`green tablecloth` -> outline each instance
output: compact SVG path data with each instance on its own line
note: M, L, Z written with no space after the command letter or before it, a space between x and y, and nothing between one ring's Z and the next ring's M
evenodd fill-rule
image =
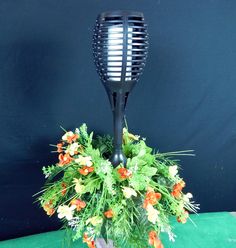
M168 237L164 234L162 236L163 243L165 248L236 248L236 218L229 213L225 212L219 213L208 213L197 215L191 215L191 219L193 220L196 225L195 227L190 221L183 225L173 220L174 231L177 236L176 241L173 243L168 241ZM12 240L4 241L0 242L0 248L69 248L67 247L76 248L87 248L82 242L74 242L70 247L65 240L65 235L64 231L54 231L52 232L44 233L20 238Z

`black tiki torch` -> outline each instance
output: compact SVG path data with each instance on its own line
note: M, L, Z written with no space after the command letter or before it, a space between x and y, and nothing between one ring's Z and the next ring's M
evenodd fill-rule
M124 112L129 94L139 78L145 65L147 55L148 43L147 25L145 23L143 14L139 12L129 11L111 11L102 13L97 18L94 32L93 43L93 53L98 73L108 95L113 114L114 126L114 150L110 160L114 167L118 166L121 163L126 165L126 158L122 150L122 140Z

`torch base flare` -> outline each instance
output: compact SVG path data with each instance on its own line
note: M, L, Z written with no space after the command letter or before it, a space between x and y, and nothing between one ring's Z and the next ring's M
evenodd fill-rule
M110 159L109 159L115 169L118 165L123 164L125 166L126 166L127 160L127 159L122 151L123 150L115 150L113 154L111 155Z

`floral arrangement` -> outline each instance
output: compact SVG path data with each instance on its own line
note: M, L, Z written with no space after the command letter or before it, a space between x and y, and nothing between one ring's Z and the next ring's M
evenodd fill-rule
M63 221L65 227L72 230L73 241L81 238L91 248L95 248L95 238L112 239L115 247L147 247L148 243L153 248L164 248L160 239L160 233L165 232L169 235L169 239L173 241L175 237L170 224L170 217L175 216L177 221L184 224L189 217L189 212L196 212L198 206L191 201L192 193L183 193L185 183L178 173L178 160L170 159L176 155L189 155L188 151L165 153L154 152L152 148L147 146L144 139L130 133L124 127L123 134L123 150L127 158L126 168L121 164L114 169L108 159L112 152L112 138L108 136L98 136L93 139L93 133L88 134L87 126L84 124L74 132L66 130L59 144L53 146L59 154L59 162L54 165L43 167L43 173L47 179L46 183L37 200L49 216L56 215Z

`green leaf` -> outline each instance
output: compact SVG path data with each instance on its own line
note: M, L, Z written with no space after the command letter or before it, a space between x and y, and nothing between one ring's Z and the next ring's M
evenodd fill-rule
M91 132L88 139L88 143L91 144L93 139L93 132Z
M156 175L157 171L157 168L154 167L144 166L141 171L142 174L146 176L151 177L155 175Z
M63 166L54 165L43 168L43 172L47 179L46 184L40 192L39 203L47 211L50 207L56 212L59 206L69 204L72 199L82 199L87 205L80 211L73 211L73 217L76 217L76 226L70 234L74 240L80 238L84 232L88 233L89 237L95 239L102 236L106 239L113 239L115 247L131 247L142 248L148 246L148 234L150 230L154 230L159 234L160 230L170 233L171 229L169 221L170 216L174 215L185 218L183 210L187 209L194 212L197 210L197 206L191 202L185 202L183 194L179 199L174 198L171 194L174 184L181 179L178 174L174 177L170 177L169 166L178 165L178 161L171 156L188 154L188 151L183 152L157 153L147 146L144 140L137 140L127 133L123 140L123 150L127 158L127 163L126 168L132 172L131 176L123 180L117 170L123 167L122 163L114 169L109 159L113 149L112 139L109 135L93 137L93 133L88 133L86 123L79 127L74 132L80 136L77 141L84 149L79 153L72 156L73 160L69 163ZM162 194L162 198L157 205L159 220L156 225L151 224L147 217L147 211L143 207L143 203L148 187L152 187L154 191ZM86 162L80 165L74 161L79 156L91 156L93 169L86 175L81 175L79 169L86 165ZM123 187L129 187L134 189L137 193L136 197L127 198L122 191ZM104 222L94 226L87 221L89 218L102 216ZM75 189L76 177L84 187L83 194L79 194L79 186ZM114 212L113 218L105 218L104 212L110 209ZM63 218L65 226L72 226L65 218ZM66 184L66 193L61 194Z
M152 165L155 163L155 158L156 160L155 155L148 153L147 153L142 157L142 161L143 159L146 163L147 164L151 166Z
M147 185L146 180L147 182L146 178L147 179L145 176L138 174L134 174L129 180L130 186L132 186L135 190L139 191L141 190L145 190Z
M137 157L133 157L135 158L129 159L127 161L127 168L128 168L133 171L140 170L145 164L146 166L146 161L143 160Z
M85 181L84 185L87 193L88 191L91 194L93 194L96 190L100 188L101 182L100 180L89 178L88 177Z
M113 185L115 184L115 181L111 173L108 173L106 177L104 179L104 184L106 187L108 191L112 196L114 193Z

